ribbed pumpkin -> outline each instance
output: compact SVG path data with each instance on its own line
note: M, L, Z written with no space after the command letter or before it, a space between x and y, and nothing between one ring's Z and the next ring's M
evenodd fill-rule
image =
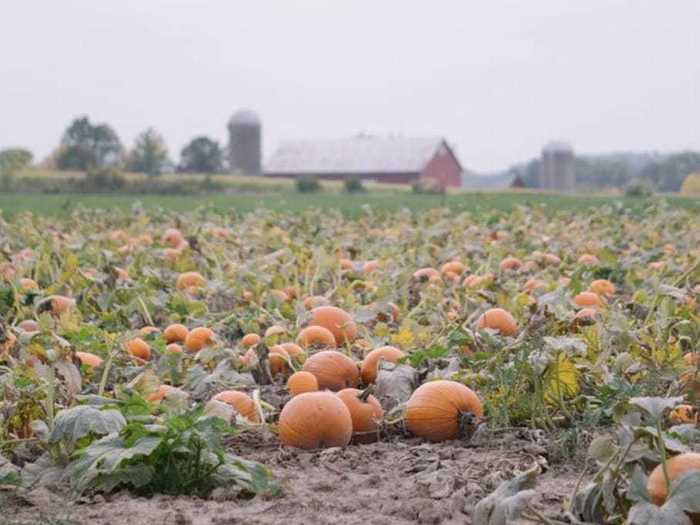
M163 335L166 343L179 343L185 341L189 332L186 326L176 323L170 325L164 330Z
M316 378L319 385L319 389L326 389L338 391L344 388L357 386L359 379L359 373L357 365L346 355L334 350L326 350L315 354L308 358L304 364L303 370L312 373Z
M248 348L257 344L262 340L258 334L254 333L248 333L241 339L241 343L244 347Z
M609 297L615 295L615 287L613 283L606 279L599 279L591 282L589 289L590 291L599 295L605 296Z
M690 471L700 470L700 453L689 452L678 455L668 459L666 463L668 475L671 482L679 478ZM647 483L647 489L652 503L660 506L665 502L667 495L667 489L662 465L660 463L652 472L649 476Z
M406 406L405 422L408 430L417 436L436 442L458 438L464 430L465 425L469 424L474 416L480 418L483 414L481 402L473 391L461 383L447 380L439 380L425 383L413 392Z
M513 257L506 257L499 263L499 267L501 271L515 270L519 269L522 265L522 261L520 259Z
M384 415L384 412L378 400L371 394L370 389L363 391L353 388L348 388L340 391L337 395L343 402L349 410L351 416L353 432L352 443L371 443L377 440L379 427Z
M127 352L134 357L144 360L149 360L151 356L151 349L149 344L140 338L136 337L136 338L130 340L125 343L124 347Z
M302 364L306 361L307 355L301 347L295 343L291 342L287 342L279 345L279 346L286 351L289 356L295 363Z
M291 370L289 366L289 362L290 358L287 352L279 345L276 345L269 347L268 362L270 370L273 376L289 373Z
M339 308L332 306L320 306L311 310L311 317L309 321L309 326L320 326L327 329L333 334L337 346L341 346L347 341L352 342L357 336L357 327L350 314Z
M318 382L315 376L309 372L304 371L294 372L288 379L287 384L287 389L293 397L302 393L318 391Z
M300 331L297 337L296 342L303 348L315 347L330 348L336 348L336 340L332 332L325 328L320 326L308 326Z
M250 421L255 423L260 422L259 414L253 401L250 396L243 392L231 390L227 390L216 394L213 398L214 400L224 402L235 408L236 412Z
M214 337L214 334L212 330L206 327L197 327L190 331L185 341L185 346L188 352L197 352L212 342Z
M88 374L92 372L94 368L97 368L102 365L103 359L95 354L87 352L76 351L75 355L79 360L82 366L86 367Z
M583 254L579 257L578 262L579 264L590 267L599 265L599 258L592 254Z
M577 306L582 307L587 307L596 308L602 306L602 302L599 295L592 292L581 292L574 297L574 302Z
M377 374L378 361L383 360L394 363L405 356L404 352L392 346L383 346L370 351L365 357L362 363L361 370L361 375L363 383L370 384L375 382Z
M343 401L334 394L329 392L306 392L293 397L283 408L280 415L278 424L280 441L284 445L309 450L333 447L344 447L350 443L353 432L352 416Z
M75 307L76 303L74 299L64 296L60 295L55 295L50 297L51 310L54 315L59 315Z
M196 272L184 272L179 275L176 282L176 288L179 290L186 290L190 289L199 288L206 284L206 280L200 273Z
M502 308L492 308L482 314L477 321L477 327L481 329L487 328L497 330L501 335L512 336L516 334L518 330L517 323L511 314Z
M459 276L464 272L466 268L464 264L459 261L449 261L441 266L440 270L442 274L446 274L446 273L450 272Z

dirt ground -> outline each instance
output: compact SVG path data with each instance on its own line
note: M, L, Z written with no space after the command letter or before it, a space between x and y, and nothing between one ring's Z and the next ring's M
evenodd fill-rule
M387 525L416 523L429 524L468 524L473 506L517 470L527 470L535 461L545 466L545 471L538 480L536 504L545 514L558 515L562 502L572 491L576 481L576 474L563 468L547 468L542 436L525 431L477 436L471 443L453 442L430 444L416 439L403 437L387 442L310 452L279 448L271 434L249 435L232 447L245 457L262 461L272 468L285 493L280 498L258 498L248 501L232 500L226 490L219 489L207 500L197 498L160 496L149 499L132 497L126 492L69 503L59 490L42 488L21 494L2 493L0 524L101 525L198 525L269 524L284 523L290 525L342 524Z

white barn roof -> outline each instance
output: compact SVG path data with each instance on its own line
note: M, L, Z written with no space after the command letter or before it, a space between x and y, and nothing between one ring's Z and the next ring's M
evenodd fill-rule
M272 174L311 174L394 173L409 173L420 172L444 143L444 139L437 137L418 138L360 136L347 139L314 141L294 141L282 143L266 162L264 172Z

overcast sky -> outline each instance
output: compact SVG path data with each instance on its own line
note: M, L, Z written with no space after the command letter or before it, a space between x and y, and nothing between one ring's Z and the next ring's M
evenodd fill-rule
M548 139L567 139L578 152L700 149L700 0L222 0L0 0L0 146L28 146L40 159L56 146L69 120L83 114L112 125L127 146L148 125L162 132L175 159L186 140L206 133L226 143L226 119L238 108L250 107L263 118L265 155L285 139L346 137L360 132L413 135L443 135L454 145L465 168L487 173L533 157Z

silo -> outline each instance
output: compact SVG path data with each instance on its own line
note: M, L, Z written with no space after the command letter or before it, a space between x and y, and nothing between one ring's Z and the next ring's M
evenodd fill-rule
M230 119L228 125L229 139L228 150L230 169L231 173L241 173L255 175L261 174L261 158L262 154L261 133L261 121L258 115L253 111L244 109L237 112Z
M554 141L546 144L542 151L539 184L540 188L554 191L571 192L575 190L575 158L573 148L567 143L559 141Z

